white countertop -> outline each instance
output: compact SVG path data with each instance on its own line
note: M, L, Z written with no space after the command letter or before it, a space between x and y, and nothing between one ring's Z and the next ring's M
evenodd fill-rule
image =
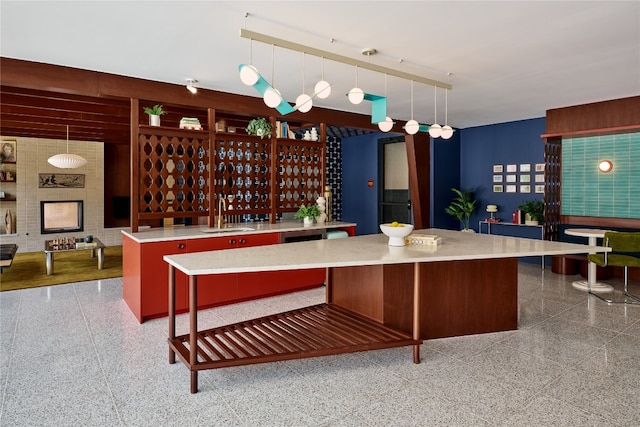
M577 244L491 235L436 229L424 229L413 232L423 234L434 234L443 238L440 246L416 246L392 247L388 246L388 238L382 234L352 237L344 239L320 240L256 247L164 256L164 260L188 275L216 274L349 266L482 259L568 254L592 252L605 252L608 248Z
M209 238L219 236L259 234L265 233L298 231L331 229L335 228L357 226L354 223L334 221L320 224L315 223L311 226L305 227L302 221L294 220L296 221L280 221L274 224L262 222L249 222L225 224L222 229L230 229L228 233L215 232L217 233L206 232L211 227L203 226L177 226L145 229L134 233L123 229L121 233L139 243L145 243L200 238ZM252 230L240 231L236 229L249 228Z

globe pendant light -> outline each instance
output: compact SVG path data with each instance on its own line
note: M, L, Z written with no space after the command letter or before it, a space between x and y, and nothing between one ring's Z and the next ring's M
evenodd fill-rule
M263 100L268 107L273 108L277 107L282 101L282 96L278 90L274 86L274 57L275 45L272 45L272 66L271 87L266 90L263 96Z
M454 132L451 126L448 125L448 89L445 89L445 126L442 127L441 136L444 139L450 139L452 136Z
M250 43L250 52L249 65L247 64L242 65L240 69L240 78L243 83L248 86L252 86L257 83L260 75L257 69L252 64L252 44L253 40L251 38Z
M358 87L358 67L356 64L355 68L356 74L356 80L355 82L356 86L349 91L348 94L348 98L351 103L356 105L361 103L364 99L364 91Z
M383 132L388 132L393 128L393 124L394 124L392 120L389 116L386 116L384 121L379 122L378 125L379 129ZM385 98L387 95L387 75L385 72Z
M432 124L429 128L429 133L432 138L436 138L441 136L442 132L442 128L441 127L437 122L437 86L434 86L434 124Z
M313 105L312 97L305 93L304 94L305 80L305 54L303 51L303 56L302 79L302 89L303 93L297 97L296 102L295 108L299 111L303 113L310 111Z
M322 57L322 75L321 80L316 83L314 90L317 97L321 99L325 99L330 95L331 91L331 86L324 78L324 57Z
M87 160L80 156L75 154L70 154L68 149L69 141L69 126L67 126L67 154L57 154L53 156L48 159L48 163L58 168L65 169L75 169L84 166L87 162Z
M406 132L411 135L413 135L417 133L419 129L420 125L417 121L413 119L413 80L411 80L411 120L407 121L404 127Z

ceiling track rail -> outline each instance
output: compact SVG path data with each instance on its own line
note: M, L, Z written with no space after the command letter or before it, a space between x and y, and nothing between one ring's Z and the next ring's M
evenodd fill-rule
M451 84L413 74L355 59L345 56L281 39L241 28L240 33L241 37L292 50L346 64L356 66L360 68L382 73L412 81L449 90L453 88Z

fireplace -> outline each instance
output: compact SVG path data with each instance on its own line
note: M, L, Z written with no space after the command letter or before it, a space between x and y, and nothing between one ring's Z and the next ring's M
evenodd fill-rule
M47 234L83 231L84 227L83 218L83 200L69 200L65 201L40 201L41 234Z

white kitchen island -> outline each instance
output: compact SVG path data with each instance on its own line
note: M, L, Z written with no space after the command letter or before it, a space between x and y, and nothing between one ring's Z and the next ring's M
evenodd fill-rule
M517 329L517 257L570 254L607 251L603 247L432 229L413 231L442 237L442 245L390 247L382 234L332 240L321 240L270 246L164 256L169 266L169 363L175 363L176 354L191 371L191 393L198 391L197 374L199 370L401 346L413 346L413 361L419 363L419 347L430 324L435 322L443 324L425 336L449 336ZM326 302L319 305L221 327L199 331L197 319L197 279L202 275L305 269L326 268ZM175 273L177 269L189 277L189 333L176 336L175 307ZM433 313L439 316L434 322Z

